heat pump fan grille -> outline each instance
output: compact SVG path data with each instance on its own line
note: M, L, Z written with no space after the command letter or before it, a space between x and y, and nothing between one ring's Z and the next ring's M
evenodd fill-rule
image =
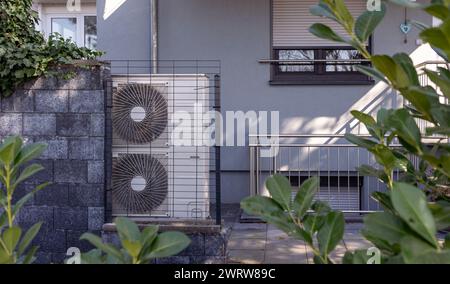
M166 100L160 92L148 84L127 84L118 88L113 98L113 123L116 133L123 139L132 143L142 144L152 142L162 134L167 126L168 118L168 105ZM143 117L137 120L132 118L132 112L136 109L141 109Z
M163 203L167 196L168 192L168 178L166 168L157 160L149 155L141 154L133 154L119 157L116 164L113 169L112 188L114 200L118 203L130 213L138 214L151 212L159 207ZM144 182L137 186L132 186L135 179L140 179Z

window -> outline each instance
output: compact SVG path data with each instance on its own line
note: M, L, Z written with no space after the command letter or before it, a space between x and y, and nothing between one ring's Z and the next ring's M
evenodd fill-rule
M373 81L367 76L354 69L356 65L367 64L359 52L348 46L320 39L309 33L309 27L316 22L321 22L330 26L339 33L344 33L343 29L332 21L311 15L309 11L310 7L317 4L316 0L293 1L289 0L272 0L273 5L272 30L272 54L271 83L276 84L369 84ZM364 12L366 8L366 1L360 0L345 0L351 14L358 15ZM368 45L370 51L370 41Z
M372 82L369 77L357 71L355 66L368 64L356 50L345 47L322 47L318 48L273 48L273 60L280 61L272 65L272 83L289 84L363 84Z
M97 45L97 20L96 16L85 16L84 19L84 46L92 49L96 49Z
M67 39L71 39L76 42L77 40L77 18L52 18L51 21L51 32L54 33L58 33Z
M77 12L68 12L65 6L55 5L43 5L41 14L42 22L41 28L47 37L52 33L59 33L66 39L72 39L78 46L82 46L94 49L97 47L97 23L96 10L95 6L83 6L84 10Z

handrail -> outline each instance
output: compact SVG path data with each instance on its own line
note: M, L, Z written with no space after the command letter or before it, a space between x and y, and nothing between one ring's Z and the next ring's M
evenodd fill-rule
M438 60L427 60L429 61L425 61L420 63L416 65L415 66L416 70L417 69L424 67L424 66L433 64L434 65L448 65L450 64L444 61Z

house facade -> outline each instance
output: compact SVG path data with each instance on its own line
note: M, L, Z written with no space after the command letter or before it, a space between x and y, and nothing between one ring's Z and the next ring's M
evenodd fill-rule
M312 23L324 21L309 14L309 7L316 4L317 0L187 0L125 0L65 1L36 0L36 7L41 17L39 28L46 34L59 31L63 36L72 38L80 45L105 51L104 60L137 60L153 62L149 72L164 74L167 66L158 66L158 61L171 60L220 60L220 91L221 113L277 112L279 119L278 134L288 143L299 145L328 145L332 139L337 144L342 143L341 135L351 131L364 132L352 120L349 112L354 109L373 111L383 106L395 106L396 102L389 89L354 71L354 63L362 63L360 55L349 47L317 39L309 34L307 29ZM358 198L356 206L349 205L349 209L358 208L363 211L368 207L361 198L352 195L353 187L363 191L370 181L361 182L354 169L357 165L352 163L360 153L344 149L336 151L325 148L315 156L304 156L312 147L281 149L270 165L256 165L261 157L254 155L260 145L253 141L247 129L244 146L233 146L237 143L226 143L220 152L222 203L239 203L242 198L262 191L261 179L275 171L283 172L292 177L293 184L298 184L308 175L315 174L324 175L325 191L329 198L335 192L348 191L345 199ZM371 51L376 54L393 54L397 52L412 54L417 63L434 58L420 41L418 36L419 30L407 22L411 19L432 25L434 20L419 10L407 9L389 3L387 15L368 43ZM367 0L349 0L345 1L353 14L358 15L367 9ZM237 140L239 134L233 134L228 140ZM264 173L254 178L255 171ZM196 73L193 67L186 73ZM236 122L226 120L225 127L230 123Z

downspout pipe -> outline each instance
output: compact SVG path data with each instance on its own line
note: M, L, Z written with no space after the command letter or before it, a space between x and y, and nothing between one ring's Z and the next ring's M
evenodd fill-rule
M152 74L157 74L158 72L158 0L150 0L151 2L151 62Z

